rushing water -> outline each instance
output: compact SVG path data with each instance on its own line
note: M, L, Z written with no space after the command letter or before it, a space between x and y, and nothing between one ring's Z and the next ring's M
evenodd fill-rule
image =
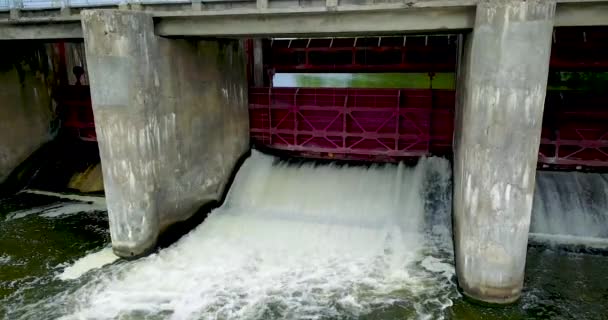
M239 171L224 205L216 210L199 226L172 246L137 261L115 260L107 246L107 222L100 200L74 197L60 201L45 194L22 194L0 202L0 248L0 310L7 319L324 319L515 319L531 318L552 319L605 319L608 309L608 256L581 254L540 247L529 248L524 295L518 304L504 308L487 308L468 303L457 293L454 275L450 220L451 192L449 163L441 158L422 159L415 168L393 165L346 166L282 162L255 152ZM532 231L543 235L559 229L543 229L551 219L562 219L569 214L593 215L605 223L606 210L580 211L580 206L557 206L553 198L560 180L555 173L542 173L539 178ZM567 193L585 194L588 178L577 178L580 183ZM604 198L594 194L594 206L608 208L604 187Z
M592 174L576 172L543 172L537 176L537 184L534 207L535 213L532 220L531 232L538 233L608 239L608 174Z

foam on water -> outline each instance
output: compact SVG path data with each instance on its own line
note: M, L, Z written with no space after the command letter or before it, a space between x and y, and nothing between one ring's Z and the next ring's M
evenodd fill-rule
M7 264L12 261L12 257L9 255L4 254L0 255L0 265L4 265Z
M107 247L103 249L89 254L77 260L72 264L64 269L57 277L62 280L68 280L77 279L85 273L91 270L99 268L103 266L111 263L117 260L118 258L113 252L111 247Z
M68 200L63 202L57 202L42 206L30 208L13 212L6 217L7 221L24 218L34 214L46 218L53 218L85 212L96 211L105 211L106 207L105 198L100 196L89 196L72 194L68 194L53 192L27 189L20 192L21 193L41 195L64 200Z
M541 233L529 233L529 243L538 243L551 246L566 247L570 247L576 250L577 248L584 249L595 249L604 251L608 251L608 238L587 237L581 236L564 235Z
M457 293L452 282L451 243L448 226L431 228L430 222L449 222L448 206L429 205L425 198L429 192L449 194L449 163L440 159L423 159L416 168L407 168L402 165L376 165L369 167L316 166L312 164L297 165L281 163L270 157L254 152L240 170L224 205L210 214L206 221L174 245L155 254L137 261L116 264L103 268L83 286L72 294L62 294L38 304L31 311L48 309L57 312L57 306L64 306L64 318L104 319L108 318L156 316L173 319L308 319L353 318L387 308L396 308L402 311L398 317L439 319Z

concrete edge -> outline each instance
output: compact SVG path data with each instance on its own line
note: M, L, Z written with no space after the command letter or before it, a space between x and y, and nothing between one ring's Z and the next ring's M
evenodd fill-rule
M338 6L330 11L325 7L276 8L261 9L241 7L219 10L163 10L157 7L153 10L143 10L155 17L157 34L163 36L229 36L233 37L256 36L305 36L382 34L416 32L431 32L457 30L468 30L473 27L475 15L475 1L448 2L443 0L430 2L417 2L412 5L404 4L350 5ZM24 17L13 20L8 17L0 19L0 40L81 39L83 36L79 12L72 15ZM608 1L598 1L594 0L578 1L558 0L555 22L555 27L572 26L608 26ZM226 19L232 19L234 23L225 24Z

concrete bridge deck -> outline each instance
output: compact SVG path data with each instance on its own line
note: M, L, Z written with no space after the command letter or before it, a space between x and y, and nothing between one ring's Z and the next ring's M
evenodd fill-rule
M247 1L231 0L191 1L159 0L137 1L109 0L0 0L0 40L23 39L71 39L83 37L80 16L82 10L96 8L115 8L148 12L154 17L156 34L162 36L212 36L231 37L356 35L459 30L473 29L477 0L420 0L398 1L344 0L267 0ZM591 26L608 24L608 0L558 0L554 26Z

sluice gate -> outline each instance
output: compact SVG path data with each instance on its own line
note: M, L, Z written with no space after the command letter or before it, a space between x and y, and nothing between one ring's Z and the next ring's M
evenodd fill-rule
M395 162L403 158L435 155L448 157L451 153L454 124L455 91L438 89L360 89L328 88L260 88L252 87L249 92L250 128L252 144L290 152L295 156L334 159L345 159ZM551 90L547 93L538 161L539 167L568 170L600 168L608 167L608 94L573 90ZM93 117L88 86L71 86L63 89L59 98L61 108L65 109L63 126L76 138L86 141L96 141Z
M334 159L349 159L379 161L397 161L405 158L435 155L451 156L454 126L455 94L454 90L422 89L352 89L330 88L250 88L250 127L253 144L288 151L294 155ZM575 90L548 90L546 100L538 162L539 167L566 170L604 168L608 166L608 94Z
M432 89L432 79L436 73L455 73L456 65L458 35L432 35L428 36L399 36L348 38L274 39L261 42L264 49L264 81L270 83L275 74L309 72L319 73L350 72L412 72L428 74L431 88L401 89L303 87L257 87L252 85L249 89L249 109L251 140L254 145L285 151L294 156L334 159L346 159L393 162L408 158L434 155L451 157L456 97L455 89ZM570 170L608 167L608 95L601 91L578 88L585 79L578 79L579 83L569 84L575 88L564 87L558 82L547 90L538 161L539 168ZM550 70L550 82L564 72L578 74L608 71L608 48L605 28L558 28L554 31ZM56 91L64 127L74 136L85 141L96 141L89 86L81 83L61 86ZM253 69L253 59L249 58L249 69ZM58 48L64 47L65 43L57 43ZM62 72L69 73L67 66ZM250 54L252 44L248 43Z

